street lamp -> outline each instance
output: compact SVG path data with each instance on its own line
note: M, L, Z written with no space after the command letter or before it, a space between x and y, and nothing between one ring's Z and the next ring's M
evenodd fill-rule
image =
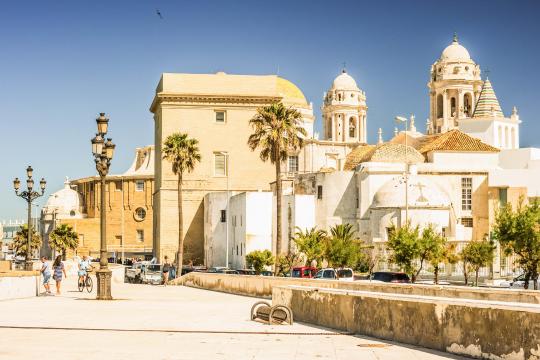
M32 201L44 195L46 184L44 177L39 181L41 192L34 191L33 170L31 166L26 169L27 175L27 190L23 191L19 193L21 182L18 178L15 178L13 182L15 193L18 196L26 200L27 202L27 211L28 217L27 222L28 226L27 235L27 244L25 264L25 270L31 271L33 267L31 260L31 256L32 228Z
M405 172L403 176L403 180L405 184L405 224L408 225L409 219L408 212L409 208L408 199L408 191L409 169L409 160L407 155L408 146L407 141L408 143L408 137L407 133L408 129L408 118L401 116L396 116L395 119L396 123L405 123L405 130L404 134L405 138ZM414 115L411 115L411 119L412 119Z
M96 120L98 132L95 137L91 139L92 149L97 171L100 177L101 188L100 211L100 269L96 271L97 283L98 283L97 292L97 300L112 300L111 289L111 282L112 272L108 268L106 233L106 177L109 171L110 165L114 154L115 146L109 137L105 142L105 137L107 133L109 120L104 113L100 113L100 116Z

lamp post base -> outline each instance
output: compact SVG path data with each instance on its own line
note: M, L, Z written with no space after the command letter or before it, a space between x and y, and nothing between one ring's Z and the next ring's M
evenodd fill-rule
M112 274L111 270L107 269L100 269L96 271L97 283L97 300L112 300L111 289L111 282Z

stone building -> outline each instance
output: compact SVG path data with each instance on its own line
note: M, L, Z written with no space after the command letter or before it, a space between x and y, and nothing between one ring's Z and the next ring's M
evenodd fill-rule
M132 165L125 173L118 175L110 175L106 177L106 193L107 241L109 257L117 258L134 256L139 257L151 257L153 240L153 201L152 194L154 187L154 146L148 146L136 150L136 156ZM70 224L79 235L79 246L75 253L79 255L89 255L93 257L99 257L100 244L100 198L101 184L99 176L93 176L70 181L66 181L63 188L50 196L42 210L43 233L44 237L42 253L51 257L51 250L48 246L48 238L51 231L59 224Z

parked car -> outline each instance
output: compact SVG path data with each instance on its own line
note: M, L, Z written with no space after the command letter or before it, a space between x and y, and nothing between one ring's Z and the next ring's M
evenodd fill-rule
M510 287L515 288L522 288L522 290L525 286L525 274L521 274L515 278L510 283ZM528 289L534 289L534 280L529 280L529 284ZM540 289L540 279L537 280L538 285L538 289Z
M410 283L410 279L408 275L404 273L400 272L374 272L371 277L371 280L374 281L386 282L395 283Z
M262 271L260 275L265 276L274 276L274 275L272 271L264 270L266 271Z
M208 268L207 272L210 273L216 273L220 271L220 270L229 269L226 267L211 267L209 268Z
M160 264L150 264L146 262L142 262L134 264L131 268L126 268L125 273L125 282L131 283L150 284L161 284L162 280L162 268Z
M291 277L296 278L314 278L317 273L317 268L313 267L306 266L303 266L299 267L294 267L291 272Z
M239 273L238 271L224 268L225 269L220 269L216 272L218 273L227 274L238 275Z
M338 280L341 281L354 281L354 273L352 269L350 268L341 268L343 269L338 269L337 272Z
M252 269L240 269L236 270L240 275L256 275L256 271Z
M329 280L337 280L338 278L336 271L332 268L326 268L318 271L314 278L316 279Z

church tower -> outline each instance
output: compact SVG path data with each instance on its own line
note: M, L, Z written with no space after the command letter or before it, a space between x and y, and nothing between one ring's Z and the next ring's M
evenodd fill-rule
M437 133L442 133L453 129L459 126L460 120L471 118L475 110L475 105L479 98L483 82L482 83L480 66L475 63L471 58L467 49L460 44L455 34L452 43L444 49L440 57L431 67L431 78L428 84L430 99L430 107L428 133L432 134Z
M341 74L334 79L332 86L324 95L324 103L322 107L322 112L324 139L335 142L348 143L366 143L367 123L366 125L367 111L365 92L359 89L355 80L343 69Z

